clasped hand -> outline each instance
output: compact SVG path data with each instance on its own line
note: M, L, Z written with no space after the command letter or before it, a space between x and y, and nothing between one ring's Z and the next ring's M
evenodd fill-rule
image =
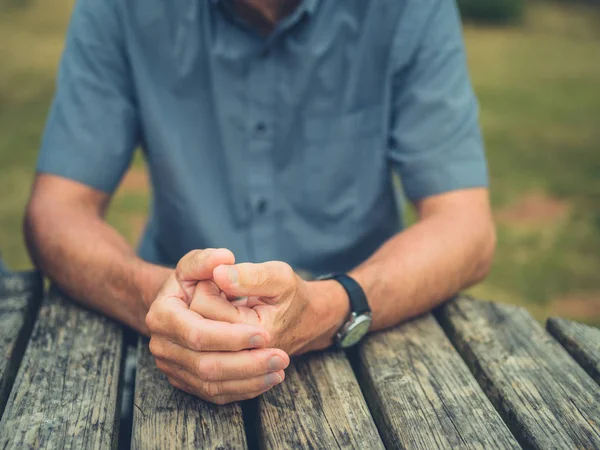
M319 324L318 312L313 308L318 291L318 282L306 282L296 275L290 266L282 262L250 263L235 264L234 255L227 249L193 250L182 258L150 307L146 320L150 335L150 350L155 357L157 367L164 372L172 386L211 402L222 404L256 397L284 380L284 370L290 363L290 355L328 346L328 331Z

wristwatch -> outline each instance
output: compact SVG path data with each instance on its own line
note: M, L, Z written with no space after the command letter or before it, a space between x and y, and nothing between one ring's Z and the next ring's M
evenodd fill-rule
M340 348L348 348L358 343L367 333L370 327L372 321L371 312L365 293L359 284L352 278L345 274L333 274L317 278L320 280L334 280L340 283L347 293L350 301L351 311L349 318L342 326L335 337L336 345Z

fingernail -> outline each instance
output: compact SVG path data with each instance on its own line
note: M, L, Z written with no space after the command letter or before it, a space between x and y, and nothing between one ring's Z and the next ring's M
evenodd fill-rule
M250 343L250 347L264 347L266 344L265 339L260 335L256 335L252 337L251 336L249 343Z
M266 375L265 380L266 385L270 386L278 384L282 382L282 380L281 376L277 373L273 373Z
M228 277L231 283L235 285L236 284L238 283L238 277L237 270L229 266L225 266L228 274Z
M268 369L271 371L276 371L281 370L285 368L285 362L281 357L277 356L272 356L268 361Z

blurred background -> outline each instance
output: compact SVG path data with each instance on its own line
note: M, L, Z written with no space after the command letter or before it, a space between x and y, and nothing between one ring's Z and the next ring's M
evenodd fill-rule
M486 282L472 289L472 293L486 299L525 306L538 320L555 314L600 326L600 0L460 0L471 73L481 105L481 120L486 140L492 183L492 200L498 227L499 241L494 267ZM33 175L39 143L53 90L56 70L63 46L64 35L74 0L0 0L0 250L5 263L12 269L31 268L21 233L21 222ZM108 218L132 243L136 243L145 221L148 201L148 184L141 154L137 155L112 204Z

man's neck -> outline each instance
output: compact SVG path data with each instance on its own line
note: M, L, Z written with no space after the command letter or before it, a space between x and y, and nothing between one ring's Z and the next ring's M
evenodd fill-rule
M266 36L274 29L278 22L292 13L302 0L234 0L234 5L236 13L259 31L262 35Z

